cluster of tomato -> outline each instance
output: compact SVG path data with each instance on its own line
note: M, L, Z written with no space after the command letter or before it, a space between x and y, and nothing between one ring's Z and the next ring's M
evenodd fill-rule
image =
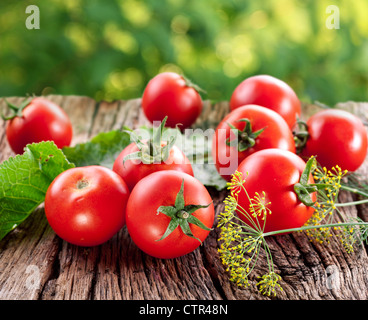
M251 199L244 193L240 193L238 205L246 210L254 204L256 194L259 209L267 204L267 208L272 214L268 215L264 226L258 222L265 217L252 217L240 216L247 224L260 226L265 232L285 229L298 228L305 224L314 212L313 208L301 202L294 190L294 185L298 183L307 161L313 155L319 164L328 170L338 165L341 170L354 171L361 166L367 156L367 132L361 120L349 112L332 108L317 112L305 122L301 121L301 103L292 88L282 81L268 75L258 75L244 80L234 91L230 101L231 112L218 125L213 141L212 151L218 171L227 181L236 169L245 179L244 185ZM316 202L316 193L311 193L311 203ZM314 184L312 175L310 175L308 183Z
M126 224L129 234L136 245L146 253L159 258L173 258L189 253L198 247L208 235L214 221L214 208L211 197L206 188L194 177L191 164L182 151L169 141L135 141L125 148L117 158L112 170L97 166L82 167L70 169L59 175L48 188L45 201L45 212L50 225L59 236L70 243L85 246L98 245L108 240ZM217 127L213 139L212 156L219 174L229 181L236 170L244 174L246 188L251 197L259 194L259 205L266 204L271 212L265 231L278 230L303 226L314 210L300 201L294 191L294 185L298 183L305 166L304 158L315 156L320 164L329 168L338 165L343 169L354 171L363 163L367 153L367 133L360 119L346 111L331 109L320 111L308 119L303 132L295 133L295 127L301 115L301 104L295 92L283 81L267 75L258 75L244 80L234 91L230 101L230 111ZM187 128L196 121L202 110L202 100L197 87L180 75L173 73L161 73L148 82L142 97L142 110L151 122L166 120L166 126ZM9 142L15 152L21 153L27 143L53 139L59 148L69 144L72 136L71 124L62 109L42 98L35 98L20 111L14 109L18 115L8 122L7 133ZM252 205L250 197L239 196L239 204L245 209ZM304 143L296 148L295 139L298 133Z
M127 146L116 159L112 170L101 166L76 167L63 172L55 178L48 188L45 198L45 214L50 225L58 236L70 243L81 246L95 246L109 241L125 224L134 243L146 253L159 258L171 258L184 255L196 249L208 236L214 221L214 208L210 194L203 184L194 177L191 163L182 151L172 143L167 150L165 141L136 141ZM52 140L60 149L70 144L73 132L71 123L66 113L56 104L44 98L39 97L25 102L19 107L8 104L14 114L7 118L7 137L9 144L15 153L21 154L28 143ZM198 92L189 87L182 77L173 73L169 75L176 77L172 86L179 86L184 91L183 100L179 103L184 109L189 94L198 98L199 108L196 112L189 110L175 111L176 117L168 111L161 114L169 113L168 125L187 119L186 126L199 116L203 104ZM159 155L166 153L165 161L157 161L157 157L151 162L144 158L153 156L152 151ZM148 90L147 86L142 102L145 113ZM173 87L161 86L167 90L169 96L173 94ZM147 107L154 108L154 102L150 102ZM140 159L130 156L139 153ZM155 100L160 105L165 107L165 103ZM161 99L164 94L156 92ZM163 120L165 116L151 121Z

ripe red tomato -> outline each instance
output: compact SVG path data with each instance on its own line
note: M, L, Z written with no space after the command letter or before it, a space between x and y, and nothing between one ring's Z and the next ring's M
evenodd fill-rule
M291 129L295 125L297 118L301 113L301 104L297 96L291 87L283 81L274 77L267 75L257 75L248 78L241 82L235 89L230 100L230 109L233 110L241 106L248 104L255 104L269 108L280 114L285 120Z
M48 222L57 235L70 243L82 246L95 246L103 243L113 237L125 224L125 212L128 199L130 193L127 186L121 177L111 170L100 166L89 166L74 168L65 171L55 178L47 190L45 201L45 211Z
M166 125L175 128L178 124L182 130L189 127L196 121L202 110L203 103L201 97L195 87L195 86L178 74L171 72L165 72L159 74L150 80L145 89L142 98L142 107L145 115L152 123L155 121L162 121L167 115L168 117Z
M238 108L229 113L220 123L216 129L213 139L212 148L212 154L217 170L224 179L229 180L241 162L243 160L250 155L262 149L277 148L290 151L295 153L295 145L292 132L283 118L273 110L263 107L255 105L247 105ZM247 118L249 122L243 121Z
M8 141L13 151L18 154L23 153L24 147L30 143L36 143L49 140L54 141L57 147L61 148L65 146L69 146L71 142L73 133L72 125L67 115L63 109L56 104L42 97L38 97L31 100L31 101L21 112L22 116L16 116L7 123L6 133Z
M244 186L248 193L250 198L260 197L258 203L265 205L272 212L267 214L265 220L262 220L263 215L251 218L245 216L238 211L239 217L248 224L252 223L251 219L265 228L265 232L302 227L312 215L315 210L311 207L307 206L300 201L294 190L294 185L299 182L302 173L306 167L306 163L297 155L288 151L277 149L268 149L259 151L248 157L239 165L238 171L242 173L245 180ZM250 212L249 208L251 204L250 200L246 195L244 191L240 191L238 205ZM314 203L316 200L316 194L313 192L311 198ZM262 208L253 201L255 210ZM314 183L312 175L310 175L308 183Z
M133 190L128 202L126 216L126 224L130 235L135 244L144 252L154 257L166 259L178 257L194 251L207 237L214 222L214 207L210 196L206 188L196 178L181 172L169 170L152 173L139 181Z
M307 124L308 132L309 136L305 146L302 151L301 156L309 157L314 155L319 164L329 169L337 165L343 170L354 171L360 167L366 158L368 142L367 132L361 120L354 115L344 110L332 109L327 109L316 113L308 119Z
M174 170L184 172L194 177L192 166L189 160L181 150L175 145L170 149L168 159L163 162L157 163L143 163L142 160L128 160L124 162L124 158L129 155L139 151L138 147L135 143L131 143L122 151L116 159L113 166L113 171L120 175L127 184L131 191L137 183L139 181L153 172L165 170Z

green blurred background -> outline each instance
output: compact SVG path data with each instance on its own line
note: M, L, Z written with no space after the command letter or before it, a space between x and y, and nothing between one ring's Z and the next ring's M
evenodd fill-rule
M368 101L368 0L327 1L323 0L265 0L261 1L217 0L41 0L28 1L0 0L0 96L35 94L87 95L98 100L130 99L140 97L148 80L161 71L174 71L182 73L207 91L204 99L219 100L228 100L237 84L247 77L256 74L269 74L288 82L303 101L309 102L317 100L330 105L348 100ZM40 10L40 30L28 30L24 24L28 16L25 12L26 6L36 4ZM335 4L340 10L340 29L334 30L326 28L326 7Z

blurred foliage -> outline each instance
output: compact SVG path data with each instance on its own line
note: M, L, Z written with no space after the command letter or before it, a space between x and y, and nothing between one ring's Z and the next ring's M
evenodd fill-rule
M331 2L326 0L266 0L260 1L226 0L47 0L28 1L0 0L0 96L35 94L68 94L87 95L99 100L126 99L140 97L148 80L160 72L169 70L182 73L207 91L204 99L219 100L228 100L237 84L247 77L256 74L269 74L284 80L292 86L302 100L307 101L317 100L332 105L340 101L368 101L368 0L344 0ZM28 30L25 25L26 16L25 9L29 4L36 4L40 10L40 30ZM333 4L340 8L340 29L331 30L326 27L326 7Z

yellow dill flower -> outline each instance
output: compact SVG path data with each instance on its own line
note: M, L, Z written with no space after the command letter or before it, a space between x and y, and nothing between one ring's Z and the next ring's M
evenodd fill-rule
M263 275L257 285L259 287L259 291L263 294L269 296L274 295L272 296L276 296L277 292L277 289L283 290L279 283L277 282L281 280L281 276L277 274L274 272L270 272L270 273Z
M267 206L271 204L271 202L266 202L266 195L264 191L263 190L262 195L262 196L257 192L255 192L255 196L251 199L249 208L253 216L256 217L258 216L261 217L263 221L267 215L272 213L271 212L271 211Z

